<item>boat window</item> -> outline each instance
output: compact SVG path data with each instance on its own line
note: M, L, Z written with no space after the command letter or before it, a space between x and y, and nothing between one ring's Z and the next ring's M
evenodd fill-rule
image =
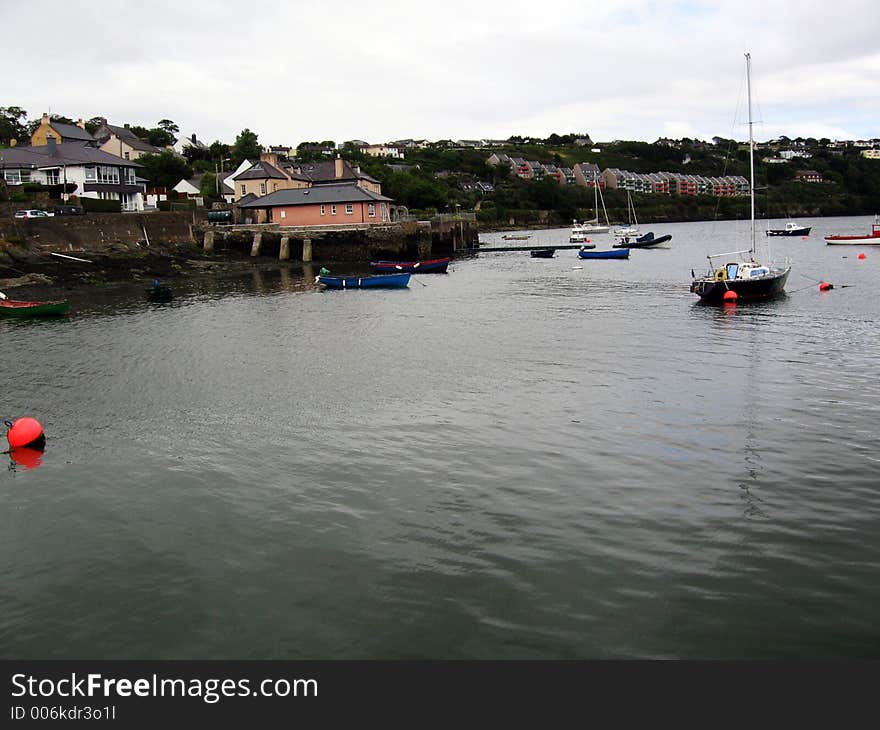
M750 277L754 277L761 276L765 275L769 273L769 269L763 267L760 268L755 268L750 271Z
M727 265L727 279L733 279L737 278L738 271L739 265L735 263L731 263Z

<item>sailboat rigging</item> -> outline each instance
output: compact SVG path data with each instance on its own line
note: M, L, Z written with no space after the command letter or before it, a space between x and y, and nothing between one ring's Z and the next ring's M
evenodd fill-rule
M709 263L708 273L702 277L694 277L689 290L698 295L703 303L720 303L724 301L746 301L766 299L782 294L791 266L775 267L769 263L769 246L767 265L758 262L756 251L754 146L751 88L751 56L745 53L747 75L750 178L750 227L751 245L747 250L708 255ZM720 267L715 264L716 260L725 261Z
M587 243L587 239L591 234L606 233L610 231L610 226L604 202L604 198L602 198L602 209L605 214L606 225L599 224L599 202L601 195L596 171L594 169L594 178L593 182L595 205L595 219L581 223L574 221L571 229L569 243L579 243L583 244ZM590 248L595 247L587 245Z

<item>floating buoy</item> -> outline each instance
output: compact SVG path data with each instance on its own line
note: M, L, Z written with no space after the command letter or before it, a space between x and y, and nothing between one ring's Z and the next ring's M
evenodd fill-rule
M591 239L590 238L586 238L585 241L586 243L590 243L591 241Z
M723 302L730 302L734 303L737 301L738 297L737 293L733 290L729 290L724 293L723 298Z
M864 252L858 254L858 259L861 260L862 260L866 259L866 256Z
M11 448L27 447L42 448L45 444L45 438L41 424L34 418L26 417L18 419L14 423L6 422L9 427L7 434L7 438Z
M819 286L819 290L822 291L827 291L833 289L833 285L831 283L823 281L824 282L820 282Z

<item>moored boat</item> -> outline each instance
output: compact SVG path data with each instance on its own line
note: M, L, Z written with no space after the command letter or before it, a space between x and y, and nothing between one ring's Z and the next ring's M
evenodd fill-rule
M658 247L672 239L671 234L666 234L661 236L655 237L652 231L645 234L633 240L626 236L622 237L619 241L613 244L611 248L649 248Z
M9 299L3 294L0 298L0 315L28 317L45 317L66 315L70 310L70 303L66 300L37 301L15 300Z
M516 235L503 235L502 238L504 240L527 240L532 236L523 234L518 234Z
M446 273L451 258L448 257L422 261L404 261L400 262L390 261L380 261L370 262L370 266L373 271L379 273L397 273L401 272L418 273Z
M870 235L836 235L824 236L827 245L880 245L880 216L875 216Z
M766 235L771 236L807 236L810 234L812 226L802 226L793 221L788 221L783 229L769 229L766 231Z
M555 254L555 250L552 248L546 248L544 249L536 249L531 251L530 254L532 258L553 258Z
M339 276L319 275L316 280L327 288L342 289L369 288L407 288L411 275L408 271L404 273L383 274L368 276Z
M629 248L618 248L613 250L584 250L582 249L578 251L578 257L581 259L627 259L629 256Z

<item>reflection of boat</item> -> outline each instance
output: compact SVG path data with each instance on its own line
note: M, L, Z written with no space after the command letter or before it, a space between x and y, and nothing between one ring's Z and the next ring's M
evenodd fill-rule
M382 261L370 262L370 266L373 271L379 273L395 273L399 272L420 273L446 273L451 259L447 257L430 260L402 262L386 261Z
M407 287L411 274L407 273L384 274L369 276L355 276L343 277L320 275L316 278L324 287L339 289L370 288L400 288Z
M805 236L810 235L811 227L807 226L802 226L793 221L788 221L783 229L769 229L766 231L766 235L771 236Z
M501 239L508 240L527 240L532 236L523 234L518 234L516 235L503 235Z
M532 258L553 258L555 254L555 250L552 248L547 248L545 249L540 249L532 250L530 254Z
M70 303L66 300L39 301L11 300L2 295L0 299L0 315L32 317L60 316L68 313L70 309Z
M587 250L579 250L578 253L579 258L584 259L627 259L629 256L629 248L619 248L612 250L601 250L597 251Z
M654 236L653 232L648 232L642 236L632 240L627 236L623 236L619 242L613 244L612 248L648 248L657 247L667 242L672 238L671 234L667 234L657 237Z
M751 245L749 250L709 255L709 271L705 276L698 278L692 273L693 279L689 291L698 295L705 303L720 303L724 301L744 301L766 299L782 294L791 266L779 267L763 265L756 260L755 225L754 144L751 108L750 53L746 55L749 121L751 232ZM725 263L716 267L713 259L719 259Z
M830 245L880 245L880 216L876 216L870 234L866 236L857 235L853 236L837 235L825 236L826 243Z

